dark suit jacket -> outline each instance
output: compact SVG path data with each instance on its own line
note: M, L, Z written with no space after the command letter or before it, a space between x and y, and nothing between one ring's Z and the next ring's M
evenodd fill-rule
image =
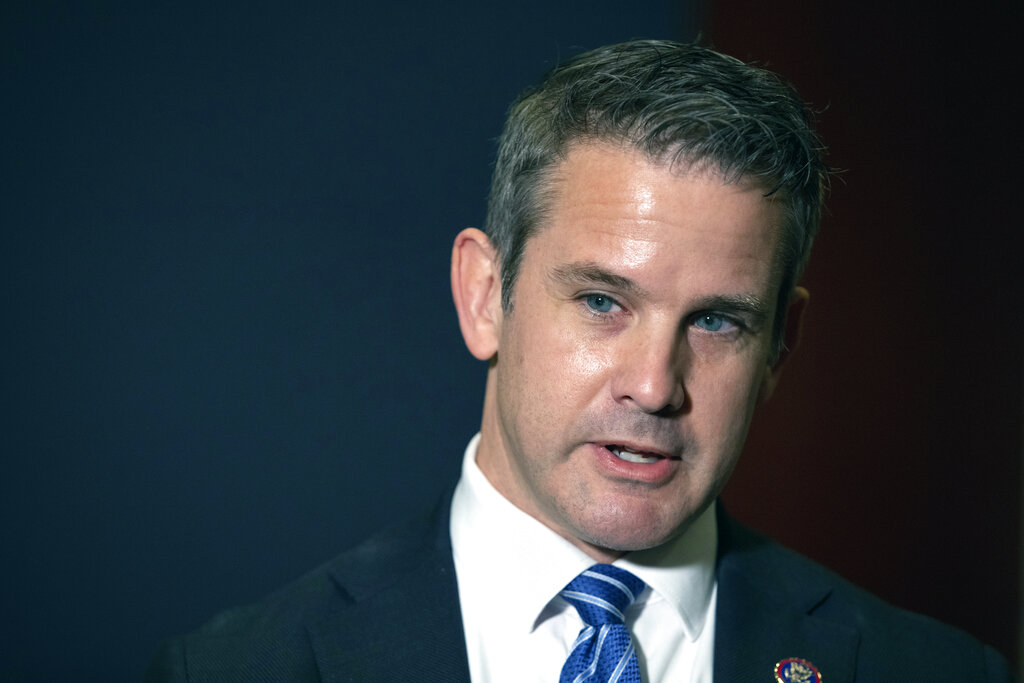
M146 681L469 681L468 668L448 526L448 500L429 516L378 535L258 603L221 613L195 633L170 640L157 654ZM814 663L828 683L870 682L1011 681L1004 659L959 630L888 605L805 558L783 548L735 522L719 508L718 603L716 621L714 672L715 683L770 682L775 663L786 657L798 657Z

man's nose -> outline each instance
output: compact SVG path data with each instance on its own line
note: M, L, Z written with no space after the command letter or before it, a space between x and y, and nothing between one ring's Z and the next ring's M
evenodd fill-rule
M635 337L626 344L615 375L613 390L617 401L631 403L644 412L655 414L675 413L683 409L687 400L687 395L684 383L684 351L677 333L656 335L637 330Z

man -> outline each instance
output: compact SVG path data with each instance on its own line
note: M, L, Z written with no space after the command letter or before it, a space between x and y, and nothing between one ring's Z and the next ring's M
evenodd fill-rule
M455 239L450 275L463 338L474 356L489 363L481 431L467 449L458 486L431 516L383 533L258 604L223 613L196 633L170 642L153 664L152 680L792 681L1009 680L1000 656L958 631L887 606L817 566L744 529L714 504L739 456L755 406L770 395L795 340L808 292L796 286L818 225L826 173L807 111L793 90L774 75L700 47L642 40L595 50L560 66L513 104L499 147L485 232L466 228Z

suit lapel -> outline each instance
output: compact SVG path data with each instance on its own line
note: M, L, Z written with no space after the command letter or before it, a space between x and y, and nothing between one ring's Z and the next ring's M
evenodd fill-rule
M309 627L309 633L321 677L324 682L418 680L469 681L465 642L448 530L448 497L430 518L378 538L363 547L355 560L332 568L331 575L346 599Z
M791 657L807 660L816 666L824 680L834 683L849 683L855 679L855 657L860 634L854 628L834 623L814 615L815 610L829 599L832 585L820 574L808 571L803 564L795 562L787 551L741 527L719 508L719 558L716 572L718 584L715 643L714 680L735 683L771 681L776 662Z

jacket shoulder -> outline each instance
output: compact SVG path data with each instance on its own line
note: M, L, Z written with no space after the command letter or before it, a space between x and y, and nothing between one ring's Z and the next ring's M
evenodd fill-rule
M287 672L288 680L317 680L308 640L303 626L325 603L344 604L347 598L335 588L330 579L328 565L324 565L259 601L251 604L230 608L218 613L193 632L172 638L163 643L154 657L146 676L145 681L214 681L273 680L262 672L273 671Z
M763 604L780 611L789 608L855 635L857 680L949 681L1011 681L1008 665L1001 655L965 632L930 617L900 608L855 585L814 561L776 543L723 514L719 518L721 552L718 571L720 586L741 584L740 593L765 595Z
M325 623L344 622L347 614L357 602L382 590L417 570L417 563L430 556L425 547L432 543L439 512L435 510L426 516L410 520L382 531L256 602L231 608L218 613L192 633L172 638L162 644L151 665L145 681L206 681L319 680L315 652L317 630Z

